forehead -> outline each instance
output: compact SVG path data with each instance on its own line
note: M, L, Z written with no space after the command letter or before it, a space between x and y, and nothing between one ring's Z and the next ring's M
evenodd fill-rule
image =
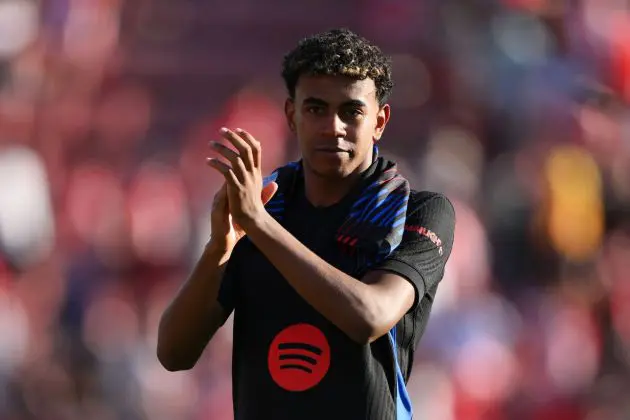
M300 102L307 98L315 98L320 99L331 104L342 103L351 100L359 100L367 104L373 103L377 103L376 88L374 81L370 78L358 80L343 76L333 76L319 75L317 76L301 76L296 86L296 102Z

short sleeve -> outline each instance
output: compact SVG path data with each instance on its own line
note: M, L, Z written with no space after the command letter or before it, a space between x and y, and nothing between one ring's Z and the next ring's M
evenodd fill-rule
M452 204L444 195L428 192L412 192L409 202L402 241L396 250L374 269L392 272L397 274L411 282L416 291L416 296L412 310L416 308L424 294L433 289L441 280L444 274L444 270L452 249L455 225L455 212Z

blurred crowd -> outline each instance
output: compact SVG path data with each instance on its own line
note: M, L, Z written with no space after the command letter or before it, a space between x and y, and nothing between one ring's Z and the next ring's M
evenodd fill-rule
M231 419L231 331L228 323L211 342L198 365L190 372L166 373L155 357L156 328L161 312L189 272L209 234L210 202L221 181L205 164L207 145L221 126L246 128L262 142L265 172L299 156L284 119L281 58L302 36L344 25L373 40L392 56L396 86L392 100L393 116L380 149L398 162L416 188L445 192L458 211L455 245L408 385L418 420L630 420L630 0L320 0L316 2L217 0L1 0L0 5L0 420L180 420Z

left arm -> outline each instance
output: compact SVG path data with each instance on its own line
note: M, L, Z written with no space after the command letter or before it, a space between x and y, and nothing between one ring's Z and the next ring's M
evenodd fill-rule
M249 238L276 268L303 299L356 342L363 344L372 342L389 331L411 307L414 301L415 291L411 283L398 275L384 271L370 271L362 282L348 275L326 262L301 243L266 212L258 219L243 227Z
M426 293L430 293L441 279L453 245L455 218L454 208L448 199L442 195L433 193L424 193L410 197L402 242L394 252L359 281L330 265L301 243L266 213L246 228L250 239L280 272L291 286L314 308L359 344L372 342L392 329L407 312L416 308Z

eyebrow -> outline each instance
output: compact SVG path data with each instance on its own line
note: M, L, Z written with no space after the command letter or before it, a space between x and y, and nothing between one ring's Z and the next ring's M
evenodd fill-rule
M303 104L323 106L328 106L329 104L325 101L321 99L314 97L309 97L304 99ZM356 107L361 107L363 108L368 107L366 103L360 100L354 99L345 102L340 105L343 107L351 106Z

